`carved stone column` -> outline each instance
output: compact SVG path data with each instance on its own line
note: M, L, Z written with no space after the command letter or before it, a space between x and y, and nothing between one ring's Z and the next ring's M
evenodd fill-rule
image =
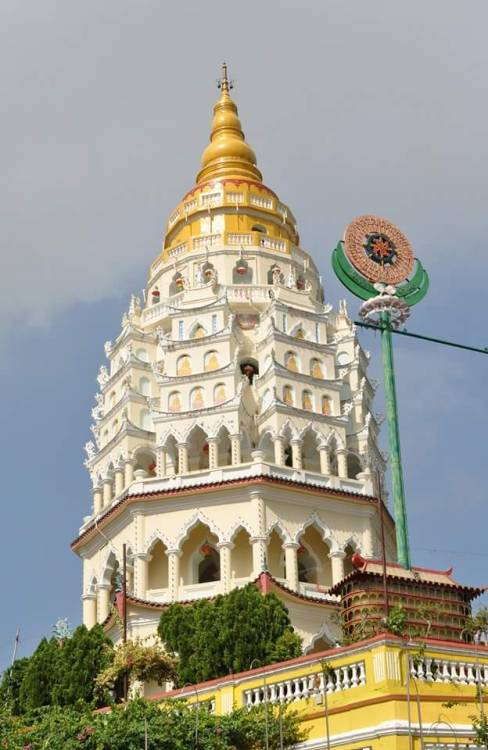
M178 471L179 474L184 474L188 473L189 468L188 453L188 449L189 445L187 442L177 443L178 451L178 464L179 462Z
M346 553L342 550L338 550L329 554L329 558L331 559L332 569L332 584L334 585L340 581L344 578L344 560Z
M231 542L222 542L217 545L220 552L220 575L223 593L229 593L231 588L231 551L234 546Z
M283 436L277 435L273 437L275 463L280 466L282 466L285 464L284 445L284 440Z
M110 503L112 499L112 486L113 476L111 472L107 472L107 474L103 478L103 508L107 507Z
M339 478L346 479L348 475L347 468L347 455L346 450L342 448L336 451L338 466L338 474Z
M170 602L175 602L179 600L180 577L180 558L182 554L182 551L177 549L169 549L166 553L168 557L168 567L169 589Z
M94 515L98 515L102 509L103 498L102 491L102 487L98 484L93 487L93 509Z
M373 525L373 519L371 516L367 521L363 531L361 553L364 557L369 558L374 558L374 537L372 523Z
M129 459L125 459L125 487L129 486L133 482L134 476L134 472L135 460L131 458L127 458Z
M98 622L102 622L108 617L110 610L111 603L110 600L110 584L106 583L107 584L98 584L97 589L97 594L98 604L97 608L98 614Z
M238 465L242 463L241 450L241 434L234 434L230 435L231 445L231 459L232 465Z
M318 451L319 449L320 463L320 470L322 474L326 475L330 475L330 462L329 447L326 445L320 445Z
M83 623L89 630L96 624L97 620L97 598L95 593L91 593L89 594L85 594L82 596L83 610Z
M266 559L266 553L267 545L266 547L267 537L265 536L250 537L250 542L252 546L253 568L253 577L255 578L263 571Z
M209 469L216 469L218 466L218 446L219 440L216 436L207 438L209 463Z
M303 441L299 439L294 439L290 441L292 452L292 467L300 471L301 471L303 467L302 454L302 447Z
M134 564L134 591L136 598L145 599L147 598L148 577L148 565L150 557L147 553L139 552L133 554Z
M124 464L122 462L118 462L115 467L114 480L114 491L116 497L120 495L124 490L125 476Z
M164 477L167 473L166 450L164 446L158 446L156 452L156 473L158 477Z
M285 550L285 568L287 583L288 587L297 592L299 586L298 575L298 566L297 551L299 547L299 544L294 542L285 542L283 546Z

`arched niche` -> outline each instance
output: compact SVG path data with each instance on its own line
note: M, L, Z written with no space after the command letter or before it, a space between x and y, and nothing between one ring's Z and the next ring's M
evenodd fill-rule
M232 577L237 580L248 579L252 576L253 570L253 558L249 532L241 526L237 531L233 538L233 547L231 551L231 565Z
M169 584L168 571L168 558L166 552L166 547L161 540L157 540L153 545L149 551L150 558L148 564L148 589L152 590L167 589Z
M299 576L299 580L305 583L310 583L327 588L332 585L332 570L331 561L329 557L330 548L323 538L322 531L314 524L307 526L298 539L299 547L297 553Z
M181 568L184 585L207 583L220 580L220 556L217 548L218 540L205 523L198 522L192 529L182 545Z

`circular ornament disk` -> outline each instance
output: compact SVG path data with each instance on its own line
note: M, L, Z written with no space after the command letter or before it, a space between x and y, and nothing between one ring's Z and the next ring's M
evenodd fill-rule
M411 245L406 237L395 225L383 218L367 215L358 217L351 222L346 229L344 236L344 245L346 256L356 270L373 283L380 282L396 285L406 280L413 270L414 266L414 257Z

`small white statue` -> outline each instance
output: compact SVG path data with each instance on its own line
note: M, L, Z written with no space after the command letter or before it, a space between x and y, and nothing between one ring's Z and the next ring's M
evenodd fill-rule
M84 446L84 449L87 455L87 459L90 460L95 457L96 453L96 451L95 444L91 440L87 442L86 442Z

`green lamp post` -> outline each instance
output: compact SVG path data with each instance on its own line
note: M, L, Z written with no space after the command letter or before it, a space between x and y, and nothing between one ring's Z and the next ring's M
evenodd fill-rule
M398 561L405 569L410 567L409 540L401 455L392 340L392 329L401 327L410 314L410 308L423 299L428 290L428 276L421 263L414 256L409 242L396 226L382 218L373 216L361 216L352 221L346 229L343 240L339 242L332 255L332 265L337 276L347 289L364 301L359 312L362 319L377 324L381 331L382 356L384 375L384 385L388 431L394 515L395 519Z

